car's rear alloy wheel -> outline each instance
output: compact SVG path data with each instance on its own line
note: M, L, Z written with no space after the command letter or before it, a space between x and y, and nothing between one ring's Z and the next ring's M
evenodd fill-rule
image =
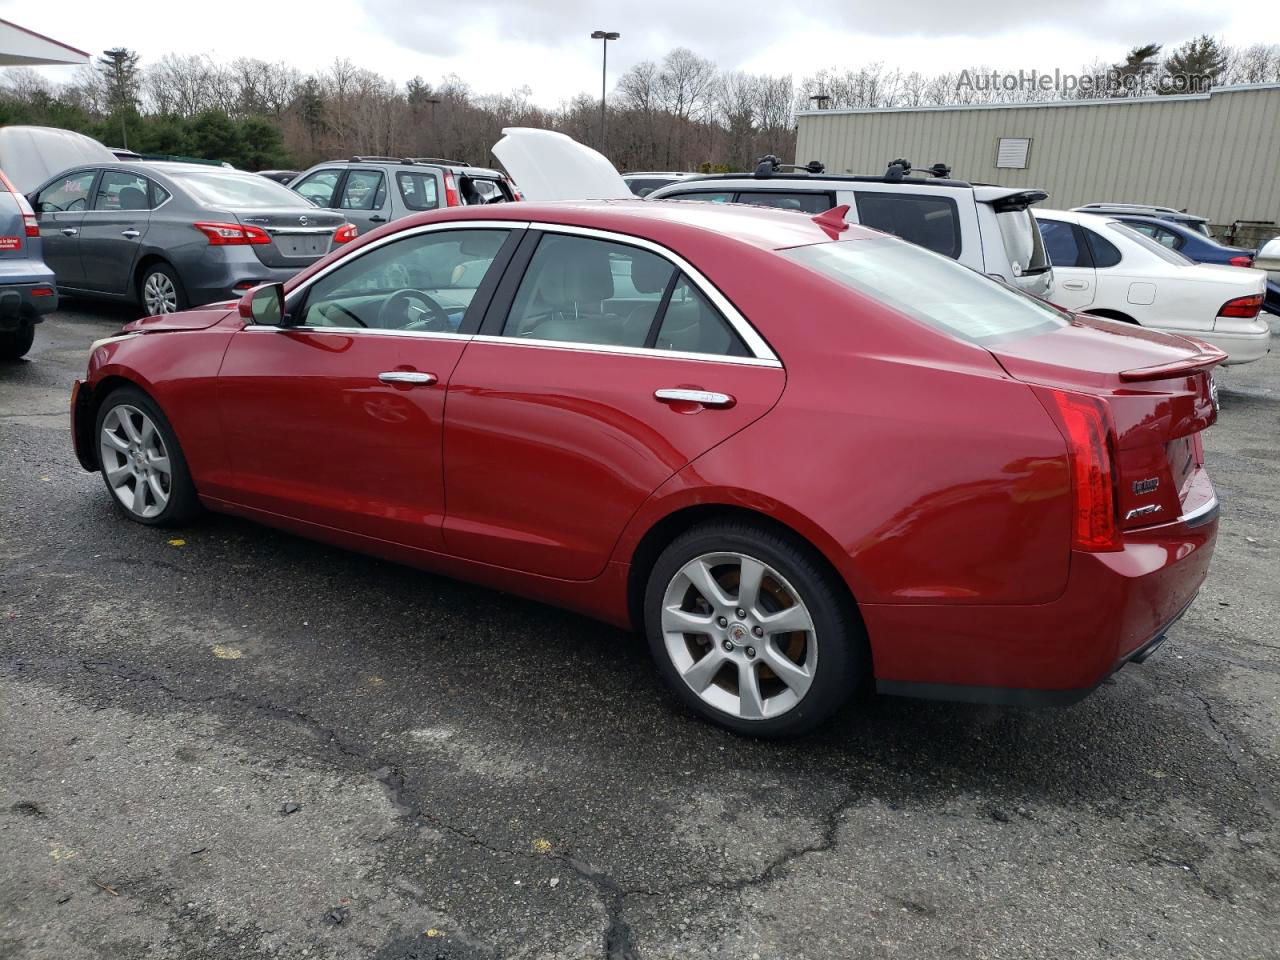
M154 264L145 274L141 283L141 296L142 304L148 315L170 314L185 308L186 304L185 297L181 284L174 272L164 264Z
M129 518L151 525L168 525L186 520L198 510L198 503L185 461L170 427L154 404L140 391L126 388L116 391L108 397L98 415L97 430L99 460L104 481L118 504Z
M682 699L705 715L736 730L763 735L791 735L811 728L837 710L854 688L855 665L864 647L860 625L832 576L805 546L770 530L734 523L693 530L671 545L656 564L645 606L651 646L665 674Z

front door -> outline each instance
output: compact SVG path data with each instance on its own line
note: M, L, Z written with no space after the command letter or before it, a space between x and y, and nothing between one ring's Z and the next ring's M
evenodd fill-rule
M364 235L390 220L390 207L386 179L381 171L364 169L349 169L338 193L336 207L358 230L358 235Z
M131 293L133 273L141 241L147 232L151 205L151 185L147 178L131 172L104 170L98 181L90 208L84 215L80 230L80 254L86 289L117 295Z
M65 174L47 185L35 196L33 206L37 215L42 241L44 261L54 273L59 286L83 288L85 279L81 258L80 232L97 170L80 170Z
M394 238L364 249L288 296L288 327L248 327L233 337L220 371L218 395L230 469L226 490L210 493L241 505L390 542L426 549L438 549L444 502L441 460L442 426L447 385L470 336L463 325L470 309L484 310L476 292L497 261L513 231L493 228L436 229Z
M781 394L785 373L766 347L706 281L686 275L666 257L631 242L573 235L571 231L528 236L496 295L480 335L467 348L450 382L445 438L447 509L444 536L447 551L460 557L557 578L587 580L601 573L625 524L655 489L694 459L766 413Z
M1082 230L1074 224L1045 217L1037 217L1045 247L1052 265L1055 283L1050 299L1054 304L1072 311L1080 311L1090 306L1096 298L1096 275L1093 259Z

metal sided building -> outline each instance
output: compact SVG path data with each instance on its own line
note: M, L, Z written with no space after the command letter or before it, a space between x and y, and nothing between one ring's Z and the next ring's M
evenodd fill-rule
M1223 226L1238 221L1280 221L1280 83L1223 87L1199 94L1014 104L805 111L798 114L797 162L822 161L830 173L881 174L890 161L906 157L919 171L939 161L949 164L954 178L1012 186L1041 187L1051 194L1045 207L1068 208L1090 202L1140 203L1187 209Z

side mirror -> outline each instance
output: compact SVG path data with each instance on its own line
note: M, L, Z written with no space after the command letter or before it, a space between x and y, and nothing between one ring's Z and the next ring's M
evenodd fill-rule
M269 326L282 326L284 316L284 288L282 283L265 283L254 287L245 293L238 303L239 315L248 322L258 325Z

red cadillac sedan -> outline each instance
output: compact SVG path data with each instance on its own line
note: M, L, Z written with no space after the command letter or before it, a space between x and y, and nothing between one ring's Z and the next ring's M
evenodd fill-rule
M394 222L324 259L286 285L259 286L241 301L139 320L95 346L72 401L76 453L130 520L158 526L186 523L202 508L248 517L299 534L566 607L646 634L660 671L687 705L735 731L765 736L801 733L829 717L867 677L884 693L1012 704L1075 702L1125 662L1144 660L1193 600L1206 574L1217 530L1217 499L1204 467L1200 434L1217 416L1210 370L1224 355L1198 342L1058 311L929 251L828 215L674 202L613 201L454 208Z

